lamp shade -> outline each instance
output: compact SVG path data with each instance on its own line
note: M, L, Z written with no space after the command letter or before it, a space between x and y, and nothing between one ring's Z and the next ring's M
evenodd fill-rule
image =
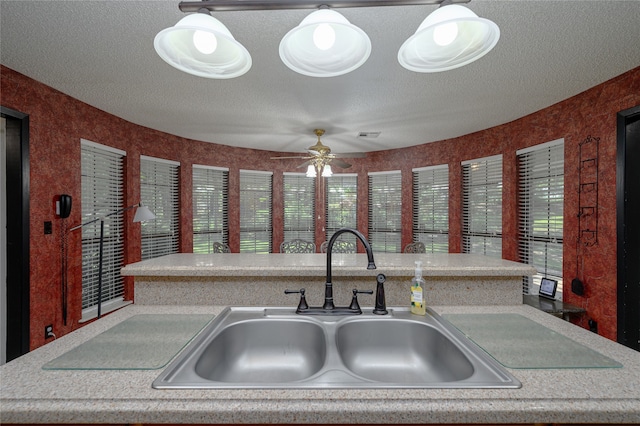
M134 217L133 222L142 222L150 220L154 220L156 216L152 213L148 207L141 204L140 202L140 204L136 210Z
M329 164L325 164L322 171L322 177L330 177L333 175L331 167Z
M237 42L225 25L207 13L195 13L182 18L175 26L159 31L154 40L154 47L159 56L170 65L184 72L201 77L217 79L226 79L238 77L244 74L251 68L252 62L250 54L244 46Z
M398 59L401 65L408 70L425 73L451 70L468 64L487 54L498 42L500 35L500 30L494 22L477 16L474 12L463 6L455 4L450 4L437 9L424 20L413 36L406 40L399 50Z
M309 177L316 177L317 175L317 173L314 165L313 164L309 164L307 169L306 176Z
M366 33L358 27L352 24L342 15L335 11L327 9L321 9L311 13L295 28L289 31L283 38L279 47L280 56L285 65L297 73L313 77L331 77L346 74L360 67L368 58L371 52L371 42Z

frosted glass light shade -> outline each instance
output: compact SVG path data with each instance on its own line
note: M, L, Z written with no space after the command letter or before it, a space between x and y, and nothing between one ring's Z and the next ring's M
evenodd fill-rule
M309 164L307 169L306 176L307 177L316 177L317 175L317 173L314 165L313 164Z
M478 17L472 10L460 5L452 4L439 7L427 17L418 28L415 34L405 41L398 52L398 60L403 67L412 71L425 73L446 71L466 65L482 57L494 48L500 38L500 31L497 25L490 20Z
M159 31L154 40L154 47L159 56L170 65L184 72L201 77L217 79L226 79L238 77L244 74L251 68L252 62L250 54L244 46L237 42L225 25L207 13L196 13L183 17L175 26ZM205 46L197 44L204 41Z
M321 9L311 13L295 28L289 31L283 38L279 47L279 52L281 59L287 67L298 73L313 77L331 77L346 74L360 67L368 58L371 52L371 43L369 38L363 30L349 22L344 16L337 12L329 9ZM333 44L329 42L323 43L318 39L318 26L325 24L320 28L325 34L328 25L332 30L335 37ZM314 44L314 34L317 38Z
M323 166L322 177L331 177L333 173L332 172L331 166L328 164L327 164Z

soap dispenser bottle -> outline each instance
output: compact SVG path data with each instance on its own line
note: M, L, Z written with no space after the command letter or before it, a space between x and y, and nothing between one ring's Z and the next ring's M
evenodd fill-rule
M426 306L425 281L422 277L421 261L416 261L415 274L411 282L411 299L410 310L412 314L421 315L426 315Z

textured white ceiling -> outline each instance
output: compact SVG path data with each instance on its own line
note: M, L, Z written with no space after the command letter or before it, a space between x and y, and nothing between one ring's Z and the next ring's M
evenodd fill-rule
M288 69L277 56L280 39L306 16L311 10L213 13L251 53L254 65L246 75L232 80L211 80L184 74L162 61L154 51L153 40L158 31L175 24L184 14L178 10L178 0L132 1L56 1L0 1L0 63L98 108L137 124L188 138L234 146L300 153L316 142L312 130L318 127L328 130L322 140L336 152L363 152L410 146L455 137L509 122L558 102L640 65L640 1L620 0L474 0L466 7L498 24L502 34L497 46L485 57L465 67L443 73L423 74L406 71L397 61L397 50L436 6L418 6L339 9L344 16L367 33L372 41L372 55L362 67L342 77L314 78L299 75ZM357 138L359 132L382 132L376 139Z

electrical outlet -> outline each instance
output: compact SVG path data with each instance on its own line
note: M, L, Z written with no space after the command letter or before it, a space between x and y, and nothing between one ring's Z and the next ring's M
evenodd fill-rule
M47 235L52 234L53 230L52 229L52 222L50 221L45 221L44 224L44 234Z
M45 339L51 338L55 336L53 332L53 326L52 324L50 325L45 326Z

